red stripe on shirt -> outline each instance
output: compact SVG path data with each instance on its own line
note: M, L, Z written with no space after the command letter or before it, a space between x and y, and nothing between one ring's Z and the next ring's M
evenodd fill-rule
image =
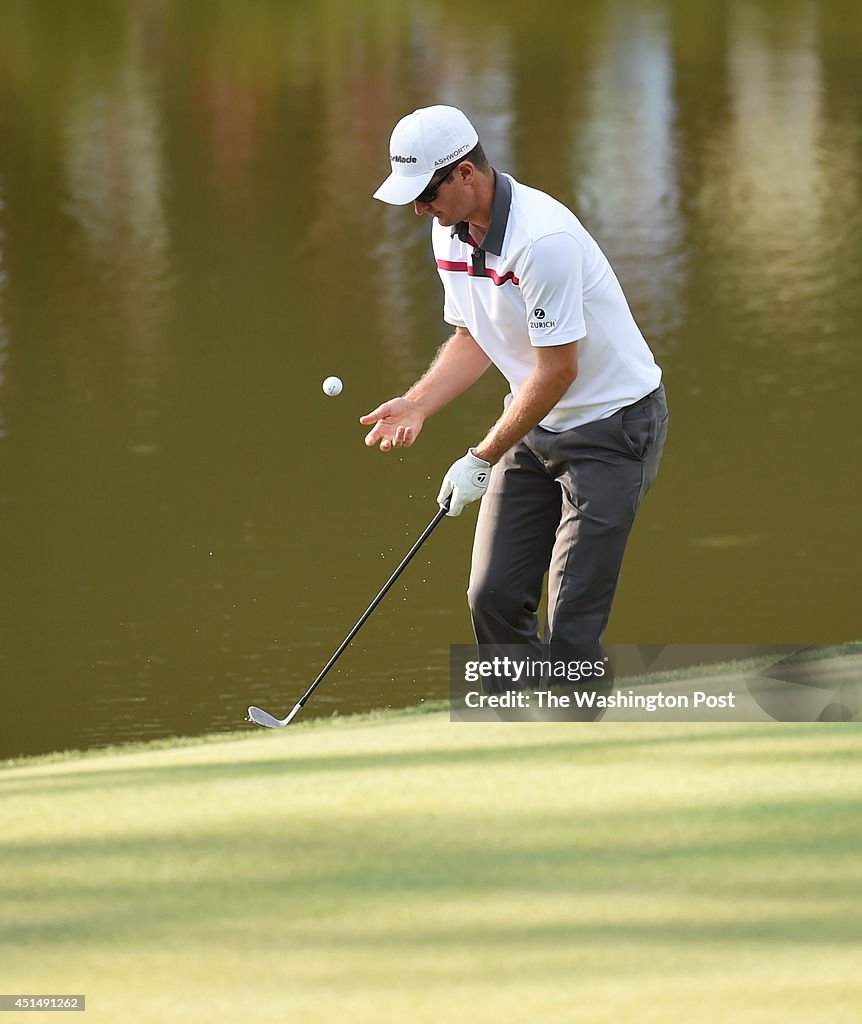
M459 262L437 259L437 267L443 270L458 272L465 272L470 276L475 276L472 267L465 262ZM519 279L511 271L502 276L498 275L493 269L486 268L485 274L498 286L510 281L517 287L519 284Z

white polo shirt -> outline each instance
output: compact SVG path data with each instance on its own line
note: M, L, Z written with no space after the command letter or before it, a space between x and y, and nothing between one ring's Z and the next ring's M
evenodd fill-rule
M548 430L560 432L609 415L651 393L661 382L661 372L631 313L618 280L603 253L572 212L550 196L495 171L496 184L490 225L480 247L463 221L454 228L441 227L435 219L432 231L433 249L445 293L444 318L450 325L465 327L507 379L515 395L536 365L534 348L578 341L578 377L540 425Z

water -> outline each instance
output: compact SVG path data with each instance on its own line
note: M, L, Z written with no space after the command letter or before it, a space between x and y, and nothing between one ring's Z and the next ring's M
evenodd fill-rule
M663 467L633 535L607 639L619 643L826 643L858 635L858 327L861 317L862 12L841 0L547 3L540 18L511 3L457 8L441 2L297 5L170 4L156 0L51 6L18 1L0 6L0 672L4 695L0 756L237 727L251 702L286 715L432 516L441 473L496 418L505 389L494 373L428 424L416 448L405 454L366 452L358 416L413 382L446 335L425 222L369 199L387 169L387 136L399 116L427 102L457 103L475 120L493 164L571 204L608 254L665 373L673 424ZM471 638L464 599L473 514L443 523L321 687L304 714L404 705L447 694L448 644ZM344 379L343 395L326 399L320 382L331 373Z

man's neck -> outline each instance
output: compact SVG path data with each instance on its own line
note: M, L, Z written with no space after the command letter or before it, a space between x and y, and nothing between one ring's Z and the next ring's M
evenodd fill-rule
M477 178L479 183L476 192L477 201L475 210L471 213L468 219L471 234L481 247L482 241L490 226L495 188L495 177L492 169L486 174L480 174Z

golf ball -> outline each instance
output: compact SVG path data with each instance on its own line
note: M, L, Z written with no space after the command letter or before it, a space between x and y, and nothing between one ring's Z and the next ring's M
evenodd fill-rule
M340 394L343 388L342 381L336 376L329 376L324 381L322 386L324 393L330 396L336 396Z

